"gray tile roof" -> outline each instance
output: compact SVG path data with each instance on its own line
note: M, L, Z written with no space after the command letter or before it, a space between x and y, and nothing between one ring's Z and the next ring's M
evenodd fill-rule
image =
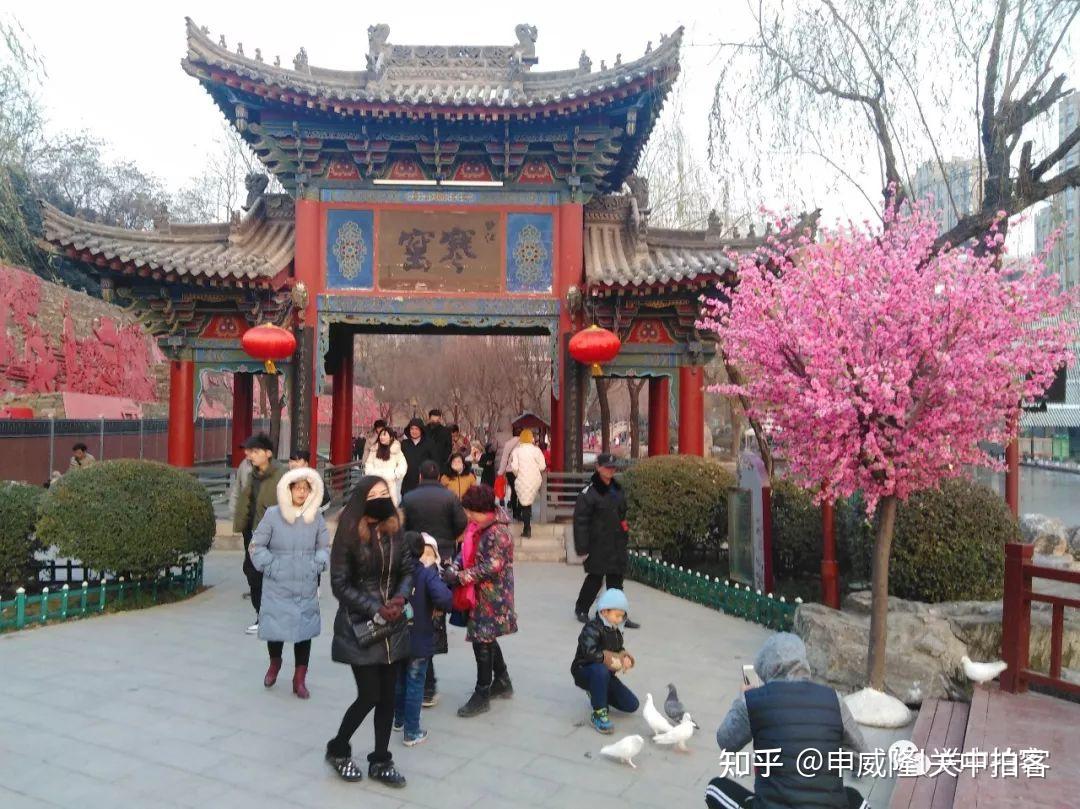
M268 195L260 198L243 219L229 223L189 225L167 224L153 230L142 231L100 224L69 215L46 203L41 203L45 239L84 260L121 271L133 271L140 274L240 281L269 281L288 267L294 256L293 203L287 196Z
M586 209L583 241L586 282L590 285L636 287L693 281L700 278L717 279L735 266L727 254L729 245L721 243L711 231L701 231L646 228L630 195L598 197Z
M221 70L279 91L282 101L296 101L287 97L290 92L316 98L322 103L390 103L410 105L443 105L524 109L561 103L587 100L594 95L608 97L620 88L663 71L666 83L673 81L678 70L678 53L682 35L681 27L640 58L593 73L585 53L577 69L543 72L530 70L536 59L527 36L518 25L519 44L514 46L401 46L388 43L389 26L373 26L369 31L368 70L350 71L311 67L302 48L290 69L230 50L187 18L187 55L181 62L187 73L205 80L207 69Z

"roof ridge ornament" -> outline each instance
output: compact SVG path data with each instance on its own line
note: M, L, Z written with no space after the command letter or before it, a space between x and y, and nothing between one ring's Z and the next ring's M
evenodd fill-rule
M514 46L515 61L525 66L525 70L538 62L535 50L535 45L538 34L537 27L526 23L522 23L515 26L515 34L519 42Z
M308 55L305 48L302 45L293 60L294 68L297 71L311 72L310 71L308 59Z
M579 59L579 72L587 74L592 72L592 61L588 56L584 48L582 50Z
M390 25L382 23L367 27L369 46L369 51L366 57L366 67L368 71L374 74L376 78L381 78L387 68L393 46L387 43L390 33Z

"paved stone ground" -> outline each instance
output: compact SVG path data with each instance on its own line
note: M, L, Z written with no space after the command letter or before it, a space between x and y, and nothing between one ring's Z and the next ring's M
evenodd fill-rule
M0 808L53 806L104 807L303 807L365 809L547 806L628 809L638 806L703 807L703 787L716 770L715 728L738 690L741 664L750 661L768 631L633 583L626 585L634 615L646 628L627 634L639 664L625 681L638 693L662 694L671 679L702 728L685 755L648 745L634 770L600 758L596 752L607 740L586 725L587 696L572 686L568 671L578 629L570 607L580 581L580 569L554 564L520 564L516 571L520 632L503 643L517 695L512 701L496 701L490 713L470 720L457 719L455 711L471 689L475 667L462 630L451 628L451 654L437 659L442 702L422 715L431 736L426 744L407 750L396 733L390 747L409 784L405 790L342 782L323 761L324 746L355 693L348 669L329 660L329 629L336 606L325 578L321 596L325 632L314 642L307 703L291 695L291 649L276 688L262 688L266 646L242 631L252 618L238 552L214 552L207 561L206 592L186 602L0 636ZM891 783L859 784L876 808L886 806ZM353 739L354 753L360 761L371 748L371 717ZM617 716L615 737L647 730L639 717ZM896 735L870 737L871 743L887 745Z

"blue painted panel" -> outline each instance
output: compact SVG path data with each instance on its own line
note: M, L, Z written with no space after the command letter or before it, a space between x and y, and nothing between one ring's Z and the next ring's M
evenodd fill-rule
M552 288L553 268L553 218L551 214L524 213L509 213L507 217L507 242L506 246L507 288L509 292L550 292Z
M326 247L327 289L371 289L373 285L373 212L368 210L328 210L327 215L327 242Z

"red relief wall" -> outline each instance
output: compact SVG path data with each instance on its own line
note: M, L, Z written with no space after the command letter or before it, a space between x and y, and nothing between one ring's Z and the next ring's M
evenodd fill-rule
M152 338L118 309L107 303L47 282L21 269L0 265L0 394L29 394L71 392L124 397L143 402L158 400L154 367L162 360Z

